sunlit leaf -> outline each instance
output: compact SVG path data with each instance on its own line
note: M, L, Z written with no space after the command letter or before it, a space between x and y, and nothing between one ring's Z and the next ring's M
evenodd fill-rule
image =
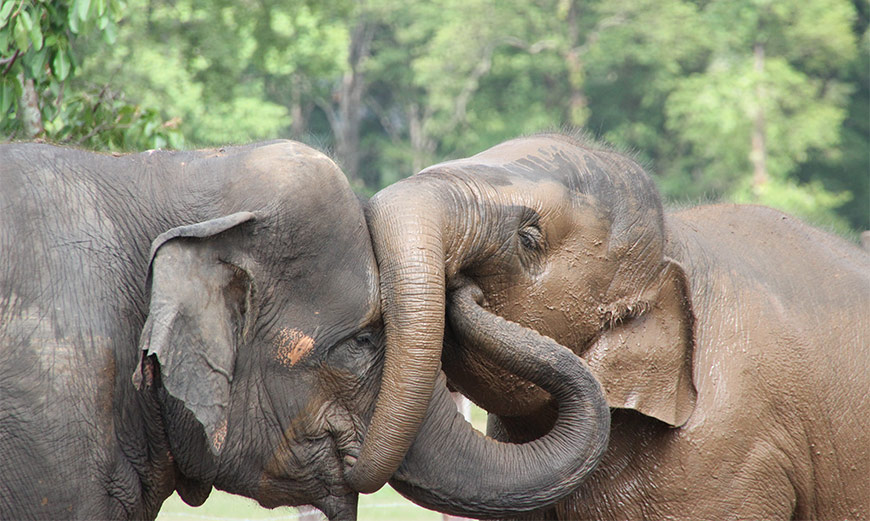
M116 43L117 37L117 25L113 21L106 19L107 23L103 32L103 38L105 42L111 45Z
M59 49L54 58L52 65L54 73L58 80L59 81L64 81L70 73L70 63L65 49Z
M23 23L24 17L20 16L16 18L16 21L13 30L13 35L16 47L23 53L27 51L30 45L29 35L29 31L24 22Z
M79 20L76 9L70 9L68 12L68 23L70 30L73 34L79 34Z
M32 28L33 24L32 18L27 10L21 10L18 15L18 22L21 23L25 30L29 32Z
M37 23L33 23L29 31L31 41L34 47L37 51L41 50L43 47L44 40L40 25L37 20Z
M75 0L75 5L74 3L76 13L80 21L87 21L90 7L91 3L90 0Z
M8 22L14 7L17 2L13 0L4 0L0 6L0 29L4 28Z

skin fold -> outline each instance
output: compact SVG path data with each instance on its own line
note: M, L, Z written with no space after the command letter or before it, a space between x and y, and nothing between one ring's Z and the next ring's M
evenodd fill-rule
M344 480L345 460L356 454L379 385L381 360L377 273L361 206L340 170L326 156L299 143L282 141L191 152L153 152L116 157L38 144L15 144L0 146L0 455L0 519L154 519L163 500L176 489L187 503L201 505L213 487L256 499L264 506L312 504L334 519L355 519L357 494Z
M492 356L493 342L474 331L500 327L456 305L455 295L474 290L485 313L500 317L507 328L526 328L557 342L583 360L602 387L611 411L609 444L597 467L561 501L527 515L531 519L864 519L870 511L870 349L870 256L856 246L767 207L726 205L703 206L666 214L651 178L632 159L574 136L551 134L511 140L472 157L438 164L383 190L370 200L367 217L381 276L381 293L388 348L393 338L404 356L385 359L384 387L393 364L414 365L414 359L438 356L451 388L459 390L489 412L488 435L501 441L528 442L550 432L559 409L551 394ZM397 487L418 503L449 512L468 501L466 484L491 479L489 466L470 476L450 472L454 464L445 454L446 464L433 461L396 474ZM427 395L429 378L398 374L388 384ZM487 455L510 466L509 453ZM518 341L500 348L508 351L523 349Z

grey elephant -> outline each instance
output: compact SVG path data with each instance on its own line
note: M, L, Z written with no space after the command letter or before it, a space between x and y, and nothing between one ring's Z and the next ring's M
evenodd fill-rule
M312 504L333 519L356 519L357 490L379 488L400 462L408 446L372 453L356 465L360 446L375 405L384 354L376 266L361 206L338 167L326 156L300 143L280 141L201 151L144 153L117 157L39 144L13 144L0 147L0 519L154 519L163 501L175 490L191 505L202 504L213 487L253 498L265 506ZM558 371L538 369L551 359L552 345L503 353L529 379L566 397L561 434L510 449L532 456L565 439L580 446L588 421L609 421L602 391L583 365L566 359ZM498 443L479 437L467 423L459 421L444 383L426 398L428 405L422 439L441 441L479 463ZM541 506L570 492L570 481L582 479L606 445L606 427L597 451L569 454L552 468L569 482L539 497L518 484L506 506ZM442 448L417 444L409 452L427 460ZM391 403L394 415L401 415L403 404ZM382 469L382 476L363 473L370 468Z
M0 148L0 467L0 519L69 518L113 519L154 518L163 500L176 489L187 503L201 504L214 486L251 497L268 506L311 503L335 518L355 513L356 493L344 485L342 457L354 450L359 428L353 418L376 392L378 370L372 340L377 320L377 274L360 205L339 169L325 155L298 143L274 142L191 152L152 152L116 157L38 144L10 144Z
M492 352L532 343L523 328L557 342L586 363L603 387L612 415L609 446L597 467L568 497L529 516L537 519L864 519L870 509L870 256L858 247L769 208L715 204L665 214L651 178L630 158L575 136L547 134L508 141L469 158L439 163L374 195L367 216L380 271L387 346L386 373L398 362L406 371L397 387L412 388L425 397L432 380L423 377L441 363L450 385L489 411L488 434L501 441L520 442L536 439L551 428L560 407L546 391L504 366ZM436 462L408 456L390 483L417 503L447 512L463 513L479 482L498 481L485 467L469 476L452 471L463 464L449 454ZM425 400L407 399L407 409L425 408ZM372 425L365 444L377 436Z

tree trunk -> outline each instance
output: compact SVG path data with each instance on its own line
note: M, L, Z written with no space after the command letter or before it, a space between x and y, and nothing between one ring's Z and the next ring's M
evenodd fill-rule
M39 107L37 94L32 79L25 79L22 72L19 77L23 87L22 95L19 101L19 116L26 139L33 139L44 135L44 130L41 113Z
M571 0L567 15L567 22L569 34L568 48L563 55L567 68L570 92L568 120L570 124L579 127L584 126L589 116L588 101L583 89L585 81L585 70L582 55L582 48L580 44L580 32L578 22L580 16L579 7L577 0Z
M408 108L408 125L410 142L412 147L412 166L411 173L417 173L430 163L436 147L436 142L425 132L425 126L428 116L420 114L420 108L418 104L412 103Z
M761 189L768 182L769 178L766 163L766 126L764 112L764 106L766 95L763 78L765 55L764 46L760 43L756 43L754 49L755 94L756 102L755 112L753 116L753 121L749 159L752 163L754 172L752 184L752 190L756 197L760 196Z
M303 103L304 96L303 95L304 86L302 81L298 75L294 75L292 81L290 97L291 99L290 105L291 123L291 137L296 140L301 140L307 131L308 125L308 118L311 111L311 107L310 103L306 104Z
M360 145L360 127L363 109L362 101L366 88L363 67L370 54L370 48L374 33L372 24L363 17L352 30L349 53L349 70L344 74L340 83L333 95L338 104L337 110L333 108L327 109L327 115L335 139L336 153L343 169L353 185L358 186L362 183L359 177L359 168L361 156Z

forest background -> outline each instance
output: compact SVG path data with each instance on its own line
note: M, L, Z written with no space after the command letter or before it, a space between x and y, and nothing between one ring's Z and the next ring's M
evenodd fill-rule
M870 2L861 0L335 0L0 0L0 141L40 139L107 151L204 147L279 137L297 139L331 152L358 191L369 194L434 162L470 155L509 138L546 129L578 128L638 157L654 175L664 196L674 205L723 200L772 205L850 237L870 227Z

